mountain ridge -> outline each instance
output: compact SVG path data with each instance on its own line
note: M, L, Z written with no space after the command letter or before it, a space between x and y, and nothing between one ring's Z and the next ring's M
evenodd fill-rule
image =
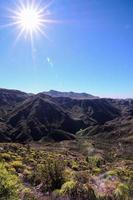
M51 90L47 92L44 91L43 93L49 95L53 97L68 97L74 99L95 99L100 97L96 96L86 93L80 93L69 91L71 92L62 92L54 90Z
M124 100L101 98L90 98L92 99L84 98L73 98L62 96L64 97L58 96L54 97L47 94L43 92L36 94L29 94L16 90L0 89L0 141L3 142L8 140L11 141L25 142L26 141L37 141L43 139L53 139L57 141L68 139L74 139L76 134L80 135L84 135L89 137L108 138L112 138L125 137L132 136L133 120L133 99ZM125 124L125 129L123 132L123 124ZM117 129L114 132L114 126ZM122 132L122 134L118 133Z

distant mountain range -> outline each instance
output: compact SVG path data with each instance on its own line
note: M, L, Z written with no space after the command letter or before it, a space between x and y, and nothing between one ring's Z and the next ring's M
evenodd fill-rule
M79 93L69 92L71 93L53 91L38 93L40 94L29 94L16 90L0 89L0 142L10 141L17 142L26 142L34 140L34 141L51 139L55 141L59 141L69 139L75 139L76 135L81 136L85 136L89 137L106 139L123 140L127 142L133 141L133 100L131 99L126 100L108 99L95 97L91 95L83 93Z
M47 92L43 92L44 94L49 95L53 97L68 97L74 99L94 99L99 98L99 97L91 95L92 94L82 93L68 92L63 92L52 90L51 90Z

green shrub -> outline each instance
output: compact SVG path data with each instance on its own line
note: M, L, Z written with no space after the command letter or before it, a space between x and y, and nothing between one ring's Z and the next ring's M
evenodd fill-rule
M32 170L26 169L23 171L24 181L26 182L30 182L31 178L32 178L33 174Z
M101 167L104 163L105 165L105 162L102 156L98 154L99 155L92 156L88 156L86 159L86 160L92 167L96 166L97 167Z
M30 189L26 188L23 190L23 196L22 194L23 198L21 199L26 200L38 200L34 195Z
M62 185L64 182L64 164L62 160L59 161L57 158L53 158L49 156L47 159L43 164L38 164L35 168L29 181L35 185L40 185L38 184L42 183L42 187L41 188L43 192L52 191L56 189L60 189Z
M20 170L24 168L24 166L22 162L23 161L14 161L10 163L12 167L16 169L16 171Z
M6 161L10 161L11 159L11 157L9 153L1 153L0 157L2 158L0 159L4 159Z
M77 162L73 160L74 161L70 161L73 162L71 164L71 168L76 171L78 171L79 167L78 163Z
M116 189L115 191L115 195L118 200L124 200L128 199L129 195L129 189L128 185L127 185L123 183L119 183L119 184Z
M78 182L71 180L73 181L69 181L65 183L64 183L59 193L60 199L64 199L77 200L96 200L96 195L95 197L94 191L90 185L88 184L82 184Z
M64 170L64 181L66 182L71 180L74 179L75 175L75 171L71 170L73 169L67 168Z
M8 172L3 163L0 163L0 200L19 200L19 197L20 191L22 187L21 183L18 177L15 175Z

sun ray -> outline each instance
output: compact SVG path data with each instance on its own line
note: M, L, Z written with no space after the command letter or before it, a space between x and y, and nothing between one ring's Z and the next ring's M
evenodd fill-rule
M38 28L38 30L44 37L50 41L50 40L48 36L45 31L44 31L40 28Z
M34 0L19 0L15 2L15 6L13 9L9 8L8 9L10 15L8 15L9 20L10 19L9 23L2 26L2 28L10 27L14 27L19 31L16 39L16 43L21 37L25 37L23 38L28 39L33 43L34 42L34 38L39 34L40 34L49 39L47 33L46 34L47 25L53 23L58 23L58 21L56 20L52 20L51 17L51 13L48 9L49 7L53 2L53 0L49 1L46 5L46 3L42 5L42 0L38 1L38 2Z
M5 25L0 25L0 28L5 28L17 26L19 23L17 22L10 22L12 23L4 24Z
M21 29L21 30L17 36L16 40L15 41L15 45L17 42L21 37L24 32L24 29Z

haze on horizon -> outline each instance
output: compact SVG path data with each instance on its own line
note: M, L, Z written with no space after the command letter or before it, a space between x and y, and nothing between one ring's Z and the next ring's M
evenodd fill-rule
M133 2L129 0L82 0L84 1L76 0L59 0L53 1L47 9L47 12L53 21L59 21L56 23L47 23L46 33L48 38L43 35L39 34L34 38L34 48L23 33L17 42L15 42L18 32L17 27L11 26L4 28L9 22L9 10L11 9L15 10L16 8L13 0L9 0L7 1L1 0L0 7L0 72L1 76L0 81L0 88L9 88L21 90L27 92L31 92L35 93L43 91L53 90L63 91L86 92L100 97L129 98L133 97L133 80L132 76L133 72L133 36L133 21L132 23L133 15L132 11L133 7ZM42 8L51 2L50 0L41 1ZM19 0L15 0L16 4L18 4ZM27 0L22 1L27 3ZM37 0L35 2L37 6Z

